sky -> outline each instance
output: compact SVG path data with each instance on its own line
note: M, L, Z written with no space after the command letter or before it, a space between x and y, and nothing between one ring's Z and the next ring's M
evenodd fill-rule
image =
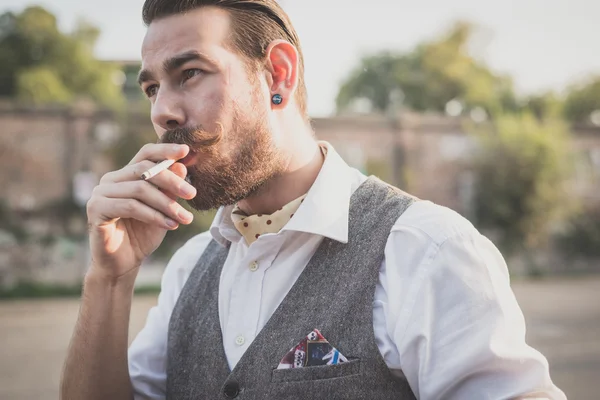
M282 7L287 11L299 34L305 58L306 79L309 95L309 113L313 116L327 116L334 111L336 94L341 82L358 63L361 56L385 49L408 51L421 41L433 39L449 29L455 20L462 19L475 23L478 27L473 53L495 71L511 75L519 93L534 93L550 90L562 91L568 85L584 80L592 74L600 74L600 0L377 0L359 1L337 0L281 0ZM140 59L140 45L146 31L141 20L142 0L43 0L33 3L22 0L0 0L0 13L8 10L19 12L26 5L39 4L57 15L60 27L66 30L71 30L77 17L83 17L97 25L102 31L95 54L102 59Z

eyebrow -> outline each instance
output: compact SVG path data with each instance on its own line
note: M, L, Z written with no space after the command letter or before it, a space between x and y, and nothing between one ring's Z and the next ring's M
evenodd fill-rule
M169 58L164 61L162 66L163 70L166 74L169 74L183 65L190 61L195 61L197 60L206 62L213 65L215 64L210 58L194 50L190 50L192 51L187 51ZM142 86L141 85L145 82L153 79L153 75L151 71L147 69L142 69L138 75L138 85Z

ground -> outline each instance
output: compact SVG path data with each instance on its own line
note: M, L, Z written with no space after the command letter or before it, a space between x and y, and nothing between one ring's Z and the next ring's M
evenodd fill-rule
M567 394L568 399L583 400L598 400L597 386L600 373L600 277L588 277L513 283L513 287L526 318L528 327L527 341L549 358L553 381ZM62 364L78 310L78 299L0 302L0 400L54 400L58 398L58 390ZM131 321L132 338L143 325L148 309L154 305L156 296L140 296L135 298Z

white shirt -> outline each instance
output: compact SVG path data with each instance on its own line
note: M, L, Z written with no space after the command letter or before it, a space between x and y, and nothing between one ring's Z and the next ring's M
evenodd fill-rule
M449 209L424 200L411 205L396 222L390 232L373 304L373 328L380 352L393 373L405 376L418 399L485 399L496 400L520 397L552 399L566 399L565 394L552 383L546 358L525 343L525 320L510 287L507 265L497 248L465 219ZM301 206L287 225L278 234L264 234L249 247L231 221L232 206L219 209L209 231L195 236L176 252L166 267L157 306L150 310L145 326L129 348L129 369L136 399L164 399L166 380L166 350L169 319L180 292L196 263L211 239L224 243L230 241L231 247L220 277L218 307L225 351L230 368L234 367L253 340L259 333L302 272L324 237L346 243L348 236L348 219L350 196L367 177L346 164L328 142L319 142L328 149L324 165Z

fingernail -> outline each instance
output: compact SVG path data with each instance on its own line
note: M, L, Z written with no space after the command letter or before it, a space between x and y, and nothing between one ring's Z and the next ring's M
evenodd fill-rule
M180 209L178 213L178 217L184 220L192 220L193 218L193 214L188 211L184 209Z
M181 193L185 196L190 196L195 194L196 193L196 189L193 186L189 185L185 185L181 187Z
M178 225L179 224L175 221L171 219L167 218L165 218L165 222L168 227L171 228L176 228Z

